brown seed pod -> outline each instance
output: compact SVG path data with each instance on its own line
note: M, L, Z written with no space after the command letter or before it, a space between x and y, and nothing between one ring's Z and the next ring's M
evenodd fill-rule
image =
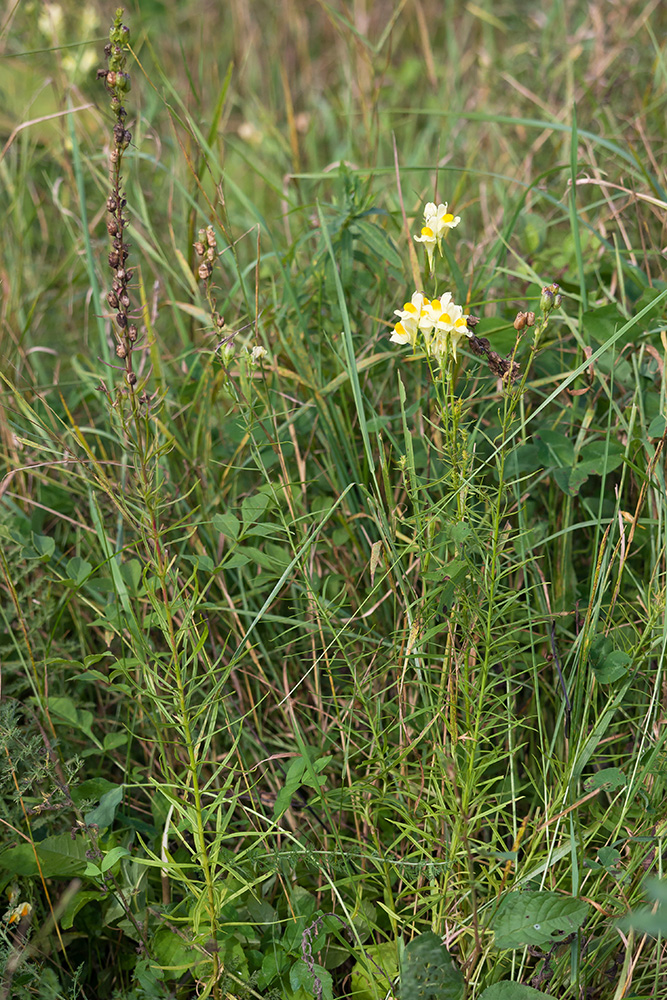
M136 341L138 332L136 325L130 324L128 328L128 337L130 341L134 343Z
M118 343L116 347L116 353L119 358L124 359L127 355L127 347L122 343Z

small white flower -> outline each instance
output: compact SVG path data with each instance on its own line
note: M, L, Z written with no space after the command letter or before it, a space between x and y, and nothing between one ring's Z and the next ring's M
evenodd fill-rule
M255 363L262 359L267 357L268 353L265 347L261 345L255 345L251 351L251 360Z

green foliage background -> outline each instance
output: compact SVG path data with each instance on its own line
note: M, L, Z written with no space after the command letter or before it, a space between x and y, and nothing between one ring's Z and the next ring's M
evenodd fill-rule
M430 2L163 4L128 4L131 144L123 158L138 339L136 393L127 392L109 334L106 214L110 117L103 85L96 81L113 9L20 2L3 13L0 41L2 247L0 561L2 567L0 884L10 894L2 926L0 998L408 998L657 997L664 991L665 539L665 8L658 3L455 4ZM465 351L441 382L423 358L388 342L396 310L431 279L410 254L426 201L446 201L462 219L438 263L438 284L481 319L475 332L521 365L519 389L502 385L479 356ZM536 350L512 325L518 309L538 312L541 286L556 281L564 296ZM196 233L210 223L220 252L210 286L197 278ZM253 365L247 352L259 344L268 357Z

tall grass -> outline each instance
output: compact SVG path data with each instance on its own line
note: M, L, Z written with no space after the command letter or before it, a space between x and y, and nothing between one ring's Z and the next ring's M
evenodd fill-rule
M431 998L657 998L665 991L663 845L665 826L665 350L664 12L660 6L558 4L544 11L483 5L269 5L258 2L200 13L183 4L161 14L145 3L129 9L112 31L112 60L96 84L110 13L15 9L2 26L5 147L0 162L3 206L2 427L2 838L0 877L6 890L0 997ZM443 361L389 341L396 315L417 288L432 298L447 291L479 321ZM448 234L431 275L418 235L425 203L447 201L462 223ZM104 73L129 72L131 91Z

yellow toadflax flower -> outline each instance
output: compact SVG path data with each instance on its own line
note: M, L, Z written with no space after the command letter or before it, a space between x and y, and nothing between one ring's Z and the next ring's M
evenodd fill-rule
M442 240L449 230L456 227L461 222L460 217L454 216L448 212L448 204L427 203L424 212L424 225L419 236L414 237L415 241L425 244L428 257L430 271L433 272L433 263L435 245L442 256Z
M414 292L410 302L404 304L403 309L394 311L400 318L399 322L395 325L394 330L390 338L391 342L402 344L409 344L414 349L420 327L420 322L426 305L430 304L421 292Z
M429 300L420 292L414 292L410 302L405 304L402 310L394 310L401 320L396 324L390 339L394 343L410 345L414 350L420 337L427 353L441 368L450 354L456 359L457 346L464 337L470 337L472 332L467 325L468 315L464 313L463 308L453 302L451 293L446 292L437 299Z

